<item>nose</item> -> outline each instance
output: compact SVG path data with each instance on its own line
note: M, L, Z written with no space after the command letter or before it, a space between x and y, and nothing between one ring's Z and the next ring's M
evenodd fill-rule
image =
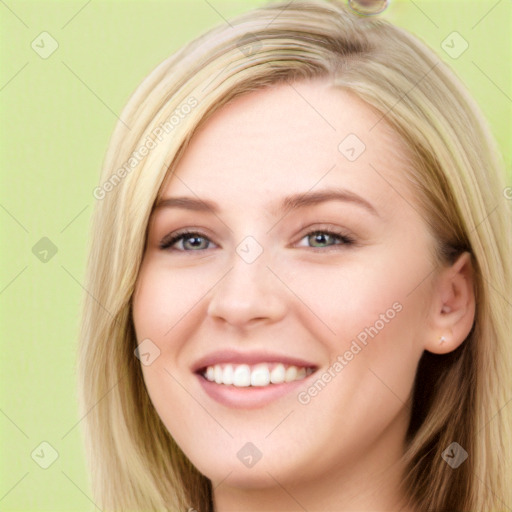
M262 256L252 263L247 263L236 252L231 260L230 269L220 282L213 288L207 312L210 317L240 328L247 327L266 322L271 323L279 321L286 313L286 291L284 286L267 267L266 259Z

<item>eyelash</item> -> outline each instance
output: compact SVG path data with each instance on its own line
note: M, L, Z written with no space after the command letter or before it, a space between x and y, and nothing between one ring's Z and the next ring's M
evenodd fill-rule
M159 244L160 249L165 250L172 250L182 252L187 252L191 253L204 251L205 249L192 250L182 249L178 249L171 247L179 241L194 237L193 236L202 238L210 241L208 237L199 232L190 230L184 230L168 235L163 238ZM342 242L323 247L309 247L310 249L323 251L328 250L333 247L338 246L350 246L355 244L355 240L351 237L339 231L328 229L319 229L306 233L300 240L313 235L326 234Z

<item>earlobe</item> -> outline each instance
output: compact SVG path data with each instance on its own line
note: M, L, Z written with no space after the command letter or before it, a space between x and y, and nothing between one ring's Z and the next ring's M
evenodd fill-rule
M467 337L471 330L474 322L475 310L474 271L470 253L464 251L450 267L443 268L438 275L434 284L429 322L430 326L424 349L437 354L449 353L459 347Z
M460 345L465 338L461 339L459 338L455 338L452 331L447 331L442 334L439 334L433 338L427 341L425 348L429 352L437 354L445 354L451 352L460 346Z

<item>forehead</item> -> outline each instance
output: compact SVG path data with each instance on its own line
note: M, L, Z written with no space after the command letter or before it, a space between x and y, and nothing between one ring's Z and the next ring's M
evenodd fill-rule
M389 194L390 182L407 194L404 172L406 152L403 143L381 115L352 93L336 88L327 80L313 80L279 84L238 97L217 111L194 136L174 171L180 179L171 177L162 196L195 194L202 198L223 198L234 202L238 200L269 201L274 197L310 190L316 187L343 186L375 196Z

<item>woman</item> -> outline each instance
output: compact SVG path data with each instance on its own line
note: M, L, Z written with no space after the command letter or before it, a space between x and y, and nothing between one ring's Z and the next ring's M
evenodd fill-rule
M105 510L312 510L495 511L512 506L505 469L510 460L510 300L510 213L502 197L503 169L485 123L472 100L439 58L411 35L382 21L358 17L337 2L278 3L248 13L190 43L155 69L132 96L121 118L112 139L99 185L89 263L79 360L81 406L95 502Z

